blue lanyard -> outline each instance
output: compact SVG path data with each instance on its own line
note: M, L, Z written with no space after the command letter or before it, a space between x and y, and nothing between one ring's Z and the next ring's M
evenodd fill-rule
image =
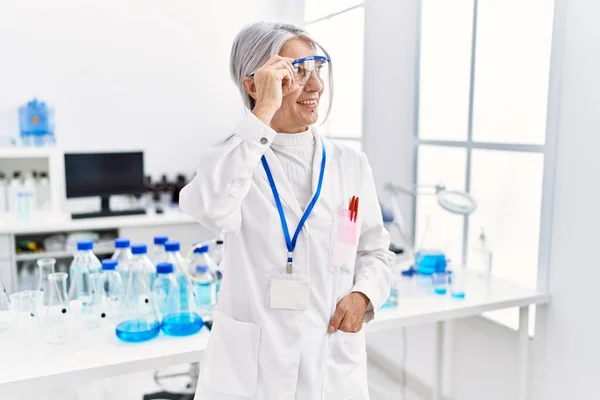
M291 238L281 202L272 174L267 161L263 154L261 158L262 163L266 173L274 198L279 214L284 235L286 242L288 253L286 272L288 273L292 273L293 254L299 234L313 209L321 193L323 179L326 162L326 152L324 143L322 141L322 159L319 178L317 188L314 195L301 218L295 231L293 238Z

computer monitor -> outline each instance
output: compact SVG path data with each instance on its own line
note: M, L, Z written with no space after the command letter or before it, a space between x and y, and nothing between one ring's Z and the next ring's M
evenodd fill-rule
M100 212L80 214L73 214L72 218L84 218L126 215L143 214L144 210L111 211L109 205L109 199L111 195L131 195L140 194L145 191L144 182L144 167L143 152L113 152L111 153L68 153L64 155L66 194L67 198L73 198L97 196L101 196L101 208Z

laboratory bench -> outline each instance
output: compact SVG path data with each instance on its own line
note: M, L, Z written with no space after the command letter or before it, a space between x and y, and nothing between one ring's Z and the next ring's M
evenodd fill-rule
M0 344L3 348L0 363L0 399L7 394L33 387L58 386L73 382L136 372L169 366L200 361L210 333L205 327L196 335L184 338L169 337L162 335L153 341L137 344L120 343L114 333L114 327L106 327L78 336L81 341L62 346L26 343L10 336L10 332L0 332ZM421 295L400 298L397 308L378 310L373 321L365 325L366 332L393 331L409 325L435 323L437 327L436 342L436 362L433 367L435 379L432 400L442 400L441 390L444 373L443 351L445 322L455 319L476 316L486 312L516 307L520 308L520 323L518 335L519 356L517 362L519 385L519 400L528 400L529 346L528 324L529 306L549 303L549 295L541 291L526 288L495 277L487 280L472 272L467 281L465 299L454 299L449 296Z
M48 249L43 246L44 241L54 238L93 234L100 238L94 249L94 253L100 258L109 257L114 251L114 238L119 237L129 238L132 243L143 243L151 246L154 235L167 235L172 240L176 240L182 242L182 250L189 248L195 242L211 239L214 235L190 217L174 209L160 214L150 212L144 215L118 216L72 220L68 213L41 213L33 216L30 221L20 221L8 214L0 215L0 278L10 293L20 290L18 279L19 271L23 268L35 268L35 261L40 258L49 257L57 259L57 271L65 272L75 251L74 245ZM21 243L37 243L37 248L32 251L27 251L22 248Z

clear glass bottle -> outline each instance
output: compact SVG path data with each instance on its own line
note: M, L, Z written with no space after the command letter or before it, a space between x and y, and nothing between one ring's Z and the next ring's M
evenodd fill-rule
M203 318L210 319L214 310L215 300L216 296L215 289L215 280L207 265L196 265L196 273L194 277L194 290L196 303L198 307L198 310Z
M168 236L155 236L153 241L154 245L152 249L151 253L149 257L151 261L154 265L158 265L158 264L167 262L167 256L165 248L165 245L168 240Z
M191 287L191 283L189 280L189 272L187 263L180 254L180 242L170 241L165 244L167 256L167 262L173 265L176 280L180 289L182 306L185 307L189 307L186 303L189 297L189 293L192 291Z
M203 318L211 318L216 302L216 276L217 265L209 256L208 251L209 249L208 244L200 247L195 247L191 263L195 270L193 279L194 283L194 290L196 302L199 312Z
M48 275L48 279L49 283L48 288L49 298L47 307L41 321L41 337L44 342L50 344L64 344L68 341L72 327L71 316L67 293L67 273L52 273Z
M90 329L100 326L92 296L92 288L91 275L100 275L101 269L101 264L97 257L92 252L93 246L93 242L89 241L80 241L77 245L78 250L70 267L70 271L69 275L70 281L69 292L69 298L73 312L80 320L86 328Z
M9 296L13 317L12 316L14 336L22 339L29 340L36 338L39 330L39 319L38 312L40 308L40 293L36 290L26 290L13 293Z
M50 274L55 272L55 266L56 260L52 258L43 258L36 261L39 269L37 289L42 292L43 300L42 300L44 305L48 304L49 298L49 282L48 277Z
M153 282L156 276L156 269L150 260L147 255L147 246L144 244L136 244L131 247L132 255L132 259L130 264L130 268L135 268L145 281L146 287L150 290L152 287Z
M121 306L119 318L116 329L116 334L119 339L126 342L142 342L153 339L159 334L161 326L159 320L158 313L147 282L147 277L143 270L140 262L132 262L126 287L124 296L121 302ZM135 245L132 249L135 256Z
M110 320L116 321L119 317L121 300L124 295L124 289L121 275L116 270L118 260L108 259L102 261L102 290L104 290L106 298L106 317Z
M128 279L130 263L133 257L131 250L130 242L128 239L118 238L115 241L115 251L111 258L112 260L116 260L117 262L116 270L121 276L122 281L124 282Z
M152 288L152 294L158 310L163 318L168 312L170 308L168 304L168 300L171 300L172 293L179 293L179 288L176 281L174 273L173 265L169 263L161 263L156 266L157 275Z
M483 274L483 277L490 278L492 271L492 251L488 247L487 241L487 237L483 226L481 229L480 234L477 243L473 247L473 248L469 262L469 267Z

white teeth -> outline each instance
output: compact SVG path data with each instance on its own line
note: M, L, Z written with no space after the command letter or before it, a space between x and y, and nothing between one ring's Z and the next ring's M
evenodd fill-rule
M305 101L301 101L297 102L300 104L307 105L313 105L317 104L317 101L315 100L306 100Z

